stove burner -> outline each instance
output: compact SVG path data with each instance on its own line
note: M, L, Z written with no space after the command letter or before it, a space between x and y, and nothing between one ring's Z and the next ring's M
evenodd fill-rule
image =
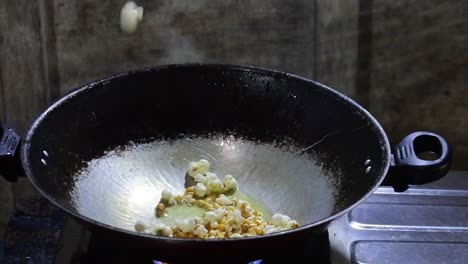
M171 263L162 262L154 260L153 259L153 264L169 264ZM247 264L258 264L262 263L262 260L258 260L250 262Z

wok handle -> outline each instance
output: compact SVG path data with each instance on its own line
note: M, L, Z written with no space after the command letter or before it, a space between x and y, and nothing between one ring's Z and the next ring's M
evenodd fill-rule
M21 163L19 147L21 143L21 138L15 131L15 130L5 124L0 122L0 174L7 180L11 182L16 182L19 176L25 176L25 174Z
M403 191L407 189L409 185L417 185L424 184L435 181L443 177L449 171L451 160L451 150L450 146L444 138L437 134L425 131L412 132L407 136L398 144L393 149L393 160L388 178L387 176L383 184L394 186L396 191L400 190Z

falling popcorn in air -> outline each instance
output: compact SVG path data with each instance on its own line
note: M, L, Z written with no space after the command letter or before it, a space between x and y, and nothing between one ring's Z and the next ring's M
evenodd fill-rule
M126 33L134 33L137 29L139 22L141 22L143 17L143 7L141 7L137 6L135 2L131 1L128 1L123 7L121 11L120 18L120 22L121 30L125 32Z

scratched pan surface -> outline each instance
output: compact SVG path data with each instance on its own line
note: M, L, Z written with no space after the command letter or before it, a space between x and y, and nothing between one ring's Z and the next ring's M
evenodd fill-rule
M193 254L197 248L232 246L239 246L248 252L259 249L258 244L275 246L306 233L323 229L332 220L350 209L373 192L388 171L390 152L387 137L378 123L368 112L348 98L327 87L303 78L271 70L240 66L191 64L166 66L123 73L85 85L65 96L44 112L34 123L27 135L22 150L23 164L29 177L42 194L67 212L93 227L109 232L118 237L151 245L165 250L165 254ZM247 239L206 241L164 238L139 234L133 231L133 225L138 217L151 212L163 189L177 191L183 189L184 177L188 162L206 158L212 163L214 172L221 176L232 174L239 182L242 190L256 200L262 202L270 211L287 214L301 222L302 228L271 235Z
M77 211L90 218L107 224L129 230L133 230L133 226L139 217L147 218L153 214L155 205L160 198L161 191L167 189L177 193L184 189L185 175L188 163L203 158L209 160L213 165L211 171L216 172L221 177L228 174L234 175L239 182L241 191L265 205L269 212L280 212L291 216L303 223L310 223L331 214L333 210L334 181L322 175L321 169L309 156L287 151L273 145L228 137L219 136L218 138L205 138L189 137L167 142L157 142L129 146L124 150L117 150L90 162L87 168L77 175L72 192L72 202Z

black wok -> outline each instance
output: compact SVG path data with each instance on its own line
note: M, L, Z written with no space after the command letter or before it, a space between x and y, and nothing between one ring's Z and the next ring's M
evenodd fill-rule
M6 125L2 125L2 172L12 180L22 168L37 189L50 201L94 230L108 236L113 240L136 245L142 249L151 249L162 261L209 255L231 256L236 253L251 259L260 258L264 253L282 252L288 245L324 230L331 221L344 214L368 197L383 182L403 191L407 185L426 183L442 177L449 169L450 147L443 138L430 132L415 132L393 149L382 127L367 111L352 100L332 89L310 80L278 71L243 66L191 64L163 66L121 73L83 86L62 97L39 116L27 132L23 141ZM292 230L251 238L203 240L159 237L133 232L133 225L139 215L152 212L162 189L182 190L188 161L201 159L208 159L213 165L213 171L221 175L232 174L239 181L241 190L264 204L272 212L284 213L299 221L302 227ZM427 151L436 155L430 160L421 160L418 155ZM20 158L21 164L14 162Z

